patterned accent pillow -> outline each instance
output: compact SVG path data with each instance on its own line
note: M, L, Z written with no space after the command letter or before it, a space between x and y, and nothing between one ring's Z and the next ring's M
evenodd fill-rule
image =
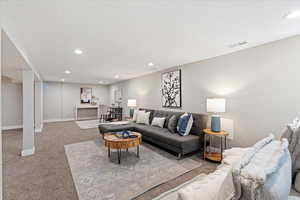
M168 130L172 133L176 133L177 131L178 116L174 115L169 119L167 126Z
M161 128L163 128L164 127L165 119L164 117L154 117L152 121L152 125L151 123L152 126L157 126Z
M181 116L178 121L177 128L177 132L178 130L179 135L183 136L187 136L189 133L192 127L193 121L193 119L192 114L184 113L186 114L181 115Z
M148 112L139 112L138 114L136 123L149 125L149 121L150 115L152 113Z

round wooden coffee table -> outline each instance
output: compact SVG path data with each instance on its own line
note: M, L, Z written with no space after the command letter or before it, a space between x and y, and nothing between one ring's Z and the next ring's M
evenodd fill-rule
M128 150L128 149L133 147L137 147L137 157L139 157L139 146L142 142L142 136L140 133L136 132L131 132L131 135L135 135L138 137L132 138L122 138L115 135L117 134L113 133L108 133L104 135L105 146L108 148L108 157L110 157L110 150L112 149L116 149L118 154L118 162L120 165L121 155L121 151L122 149L126 149L127 152Z

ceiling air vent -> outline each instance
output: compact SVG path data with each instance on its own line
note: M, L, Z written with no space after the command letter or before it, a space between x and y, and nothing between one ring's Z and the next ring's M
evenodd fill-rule
M232 48L245 45L249 43L246 41L242 41L240 42L228 45L231 49Z

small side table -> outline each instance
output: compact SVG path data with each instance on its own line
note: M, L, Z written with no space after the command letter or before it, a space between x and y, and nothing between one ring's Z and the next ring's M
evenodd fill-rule
M221 162L223 158L223 149L226 149L227 147L227 136L229 135L228 132L223 131L219 132L214 132L210 129L205 129L203 130L204 134L204 160L206 159L217 162ZM212 137L215 136L216 136L220 138L220 152L215 152L211 150L212 148L211 149ZM207 149L206 144L206 136L210 137L209 138L209 146ZM224 139L224 144L223 142Z

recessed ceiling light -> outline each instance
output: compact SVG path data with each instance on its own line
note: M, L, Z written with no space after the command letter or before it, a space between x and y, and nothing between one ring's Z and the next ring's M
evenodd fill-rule
M115 75L114 77L115 79L119 79L120 76L119 75Z
M65 74L71 74L71 71L67 70L65 70Z
M64 82L66 80L62 78L61 81Z
M155 65L151 62L147 64L149 65L147 66L149 66L151 67Z
M300 17L300 10L296 11L291 12L284 17L287 19L294 19Z
M75 49L74 52L75 54L80 55L84 52L80 49Z
M100 84L101 84L105 83L102 81L97 82Z

